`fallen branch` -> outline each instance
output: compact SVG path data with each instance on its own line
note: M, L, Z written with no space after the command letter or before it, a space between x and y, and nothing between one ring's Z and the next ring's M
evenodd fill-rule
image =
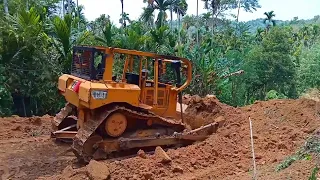
M221 79L229 78L229 77L242 74L244 73L244 70L240 70L235 72L234 72L221 77Z

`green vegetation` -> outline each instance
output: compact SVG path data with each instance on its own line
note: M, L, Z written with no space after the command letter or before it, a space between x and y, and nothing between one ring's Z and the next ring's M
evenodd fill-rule
M111 23L109 15L102 15L94 21L88 21L83 14L83 7L77 7L76 3L69 0L65 1L65 8L60 9L61 0L10 0L0 2L0 95L0 116L15 114L22 116L41 115L48 113L55 114L64 104L63 98L58 95L56 86L59 75L70 72L71 54L73 45L94 45L111 46L181 56L192 60L193 66L193 81L185 93L204 95L209 94L215 94L221 101L234 106L242 106L260 100L279 98L296 98L308 89L320 87L320 20L319 15L310 20L300 20L296 17L291 21L277 21L276 12L265 12L265 19L260 19L248 22L238 22L238 14L231 20L226 18L228 10L238 9L238 0L232 0L221 1L207 0L199 1L200 9L204 2L207 13L196 16L185 15L189 5L183 0L170 0L145 1L144 11L139 19L133 20L123 9L126 5L126 1L121 0L121 6L122 12L119 16L120 28ZM258 0L245 0L240 2L240 7L248 12L253 11L260 7ZM240 70L244 70L244 74L233 76L227 76ZM119 73L122 67L115 67L115 73ZM178 17L176 22L172 20L174 15Z
M310 177L309 176L308 180L317 180L317 174L319 170L318 166L317 168L316 166L312 171L312 173Z
M299 160L311 160L312 157L316 158L318 160L320 153L320 137L319 137L316 135L313 136L307 139L303 147L302 147L293 155L287 158L276 167L276 171L280 171L287 168L296 161ZM317 166L313 171L313 173L312 174L319 170L318 169ZM312 178L313 174L311 177Z
M274 90L269 91L266 95L265 100L278 99L286 99L287 97L283 94L280 93L280 94L276 91Z

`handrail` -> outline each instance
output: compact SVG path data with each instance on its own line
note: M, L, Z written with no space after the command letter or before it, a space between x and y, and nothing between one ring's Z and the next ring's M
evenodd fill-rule
M177 88L176 86L174 89L179 92L186 88L189 84L190 85L192 78L192 65L191 61L185 58L168 55L162 55L154 53L132 50L117 48L111 48L114 53L129 54L140 56L143 56L155 58L155 60L162 59L166 60L167 61L179 60L183 62L186 66L187 64L187 78L184 84L181 84L183 85Z
M133 50L119 48L109 47L98 46L94 46L93 48L100 50L114 54L114 53L132 55L149 57L153 58L158 61L158 59L162 59L166 61L171 62L175 60L179 60L183 62L187 67L187 78L184 84L183 84L179 87L174 87L175 90L179 92L186 88L191 82L192 78L192 65L191 61L185 58L175 56L167 55L162 55L150 52L148 52ZM91 47L92 49L92 46L88 46L89 47ZM86 47L86 46L82 46L82 47Z

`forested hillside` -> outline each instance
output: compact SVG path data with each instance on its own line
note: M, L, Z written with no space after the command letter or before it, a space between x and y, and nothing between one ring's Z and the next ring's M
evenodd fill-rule
M297 31L298 30L305 26L311 25L314 24L320 24L320 17L318 14L317 16L313 16L315 17L311 19L300 19L297 17L293 17L292 20L288 21L279 20L275 19L275 21L276 25L281 26L289 26L293 27L293 29ZM251 20L245 23L250 27L249 31L253 33L255 33L258 28L264 28L265 26L264 19L260 18L260 19Z
M144 12L139 19L131 19L129 14L124 12L119 16L120 28L112 24L108 15L102 15L94 21L88 21L82 12L84 7L78 6L76 2L65 1L65 9L61 9L61 0L0 0L0 55L0 116L15 114L22 116L40 115L48 113L54 115L65 103L62 97L57 93L57 81L60 74L70 72L72 46L77 45L97 45L118 47L180 56L190 59L193 64L193 82L184 93L204 95L209 94L215 94L221 101L234 106L241 106L252 103L257 100L263 100L273 98L297 98L309 88L320 88L320 17L316 16L309 20L300 20L293 17L293 21L278 21L274 11L265 13L265 19L259 19L247 22L237 22L236 17L232 20L224 18L223 14L228 10L237 8L237 0L223 1L204 0L208 13L195 16L186 15L188 5L185 0L171 0L145 1ZM246 0L241 2L241 7L248 11L253 11L260 6L258 0ZM233 76L228 75L238 71L245 71L241 74ZM170 20L172 16L177 16L179 20L175 21ZM114 67L116 72L123 67ZM124 7L127 2L121 0Z

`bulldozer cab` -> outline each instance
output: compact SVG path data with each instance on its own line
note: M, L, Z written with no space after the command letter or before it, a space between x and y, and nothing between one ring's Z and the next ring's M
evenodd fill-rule
M84 78L82 79L89 80L101 80L103 76L105 62L106 54L101 50L97 49L93 47L77 47L77 46L73 48L73 57L72 61L71 74L77 77Z
M72 75L82 78L86 80L102 82L126 83L138 86L141 89L139 103L154 107L155 105L159 108L166 108L171 103L177 103L177 99L175 97L191 82L191 63L186 59L173 56L160 55L152 53L117 48L101 47L91 47L77 46L73 48ZM113 72L114 66L116 60L122 60L123 69L121 75L117 77ZM184 85L182 82L181 71L186 75Z

